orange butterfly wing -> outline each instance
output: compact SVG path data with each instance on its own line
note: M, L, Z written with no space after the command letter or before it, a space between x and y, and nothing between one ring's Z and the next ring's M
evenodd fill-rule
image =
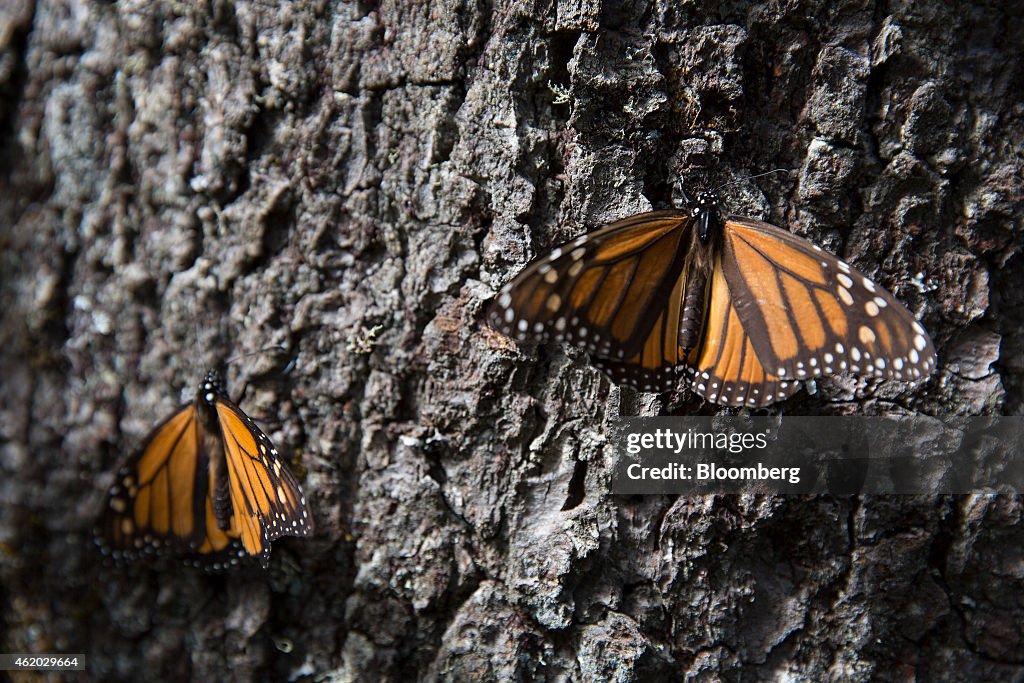
M612 347L623 351L623 358L633 357L647 343L647 332L659 315L683 267L686 253L683 243L690 233L691 220L687 214L676 211L642 213L556 247L550 254L533 262L499 293L488 315L489 325L519 340L564 341L577 344L598 355L606 355Z
M584 348L592 355L592 361L617 381L648 390L659 390L673 387L676 375L674 368L683 360L678 350L679 321L686 255L693 225L689 214L677 211L657 211L630 217L555 248L549 255L537 259L499 292L487 316L490 326L519 340L571 342Z
M127 558L165 548L188 548L198 545L206 534L203 521L209 477L206 463L199 460L200 427L196 407L190 403L178 409L149 435L142 448L119 472L117 481L110 490L98 531L97 541L103 551L116 559Z
M725 221L721 266L731 293L731 303L761 362L777 377L793 380L846 371L889 378L913 380L929 374L936 361L934 346L924 329L891 294L836 257L790 233L762 222L734 217Z
M689 354L688 363L692 370L691 386L694 392L712 402L736 406L758 407L782 400L794 390L793 383L781 380L766 371L737 312L733 296L718 259L712 271L708 312L704 323L703 342Z
M626 384L643 391L667 391L676 387L679 379L685 375L682 366L683 354L679 346L680 318L683 312L683 302L685 273L680 273L678 280L670 291L667 307L662 310L647 335L642 348L634 356L626 358L623 349L616 353L617 358L613 359L595 355L591 359L592 363L617 383Z
M271 541L284 535L307 536L313 534L313 525L306 501L294 477L284 465L277 450L255 422L232 403L223 398L217 398L216 409L223 437L233 512L231 526L248 554L259 558L263 566L267 566Z

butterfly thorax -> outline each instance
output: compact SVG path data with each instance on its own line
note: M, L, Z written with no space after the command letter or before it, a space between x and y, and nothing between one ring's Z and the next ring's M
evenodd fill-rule
M697 225L697 235L702 243L707 243L713 237L713 233L721 233L722 221L719 206L719 198L714 192L706 191L697 195L696 199L690 202L688 208Z
M197 391L195 403L199 418L201 452L199 462L208 464L210 473L212 506L217 525L223 531L230 529L233 508L230 495L229 480L222 432L216 406L217 399L226 395L223 380L217 370L210 370Z

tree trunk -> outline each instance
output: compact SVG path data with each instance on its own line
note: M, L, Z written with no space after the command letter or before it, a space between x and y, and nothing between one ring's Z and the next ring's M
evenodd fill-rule
M1015 497L624 497L610 494L612 452L604 427L620 415L707 412L713 407L614 388L575 350L558 346L520 347L482 325L483 310L493 293L538 252L609 221L670 202L674 181L721 189L728 210L781 224L851 261L918 313L939 349L939 370L919 387L838 377L773 409L791 414L1022 414L1024 371L1021 194L1023 33L1018 14L1001 3L795 3L364 1L158 3L12 0L0 6L0 215L3 255L0 571L4 652L85 652L91 679L577 681L762 679L1005 680L1024 675L1024 529ZM161 418L193 393L208 365L272 345L284 347L230 365L231 389L292 461L316 517L316 537L275 542L270 569L210 576L170 564L102 565L90 531L118 466Z

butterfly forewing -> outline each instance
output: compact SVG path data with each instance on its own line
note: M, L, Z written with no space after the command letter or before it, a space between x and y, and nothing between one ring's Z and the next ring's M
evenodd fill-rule
M921 325L893 296L838 258L785 231L757 220L731 218L725 222L722 269L731 291L732 304L762 363L778 378L794 380L846 371L889 378L914 380L928 374L935 365L934 346Z
M307 536L314 530L305 499L295 479L281 461L278 451L258 426L236 406L226 399L219 399L216 406L224 439L233 512L232 527L237 529L243 546L248 554L258 557L265 566L269 554L270 542L284 535Z
M104 552L126 558L160 549L186 549L203 537L204 529L201 523L208 479L207 463L198 461L199 445L199 427L196 408L190 403L179 408L147 437L142 448L120 471L109 492L98 530L97 541Z
M668 391L676 388L683 373L683 351L680 347L680 318L683 312L684 286L686 275L685 269L679 276L668 297L668 305L664 307L648 332L643 346L636 355L627 358L624 349L606 350L605 354L592 354L592 362L616 382L643 391Z
M564 341L581 345L593 354L623 362L639 353L648 340L648 333L663 311L664 305L683 268L685 257L684 240L688 240L692 222L687 214L675 210L637 215L562 245L546 256L537 259L499 293L488 315L491 326L519 340Z

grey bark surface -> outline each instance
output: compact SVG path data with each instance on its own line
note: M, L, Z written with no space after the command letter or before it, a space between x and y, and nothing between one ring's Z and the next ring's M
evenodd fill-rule
M1024 369L1021 192L1024 122L1020 8L1003 3L553 2L115 2L0 2L0 224L3 318L0 358L0 651L87 653L90 679L645 681L666 679L1009 680L1024 673L1024 531L1020 499L1009 497L622 497L609 494L613 453L604 428L619 415L706 412L712 407L614 388L572 348L519 348L481 323L492 293L538 252L614 219L669 203L674 179L720 187L730 211L767 219L844 256L918 312L939 348L939 370L921 387L836 377L774 409L793 414L1022 414ZM316 515L316 537L275 542L270 570L210 576L172 565L103 566L90 537L115 469L164 415L191 395L208 365L271 345L286 347L230 365L230 386L292 462Z

